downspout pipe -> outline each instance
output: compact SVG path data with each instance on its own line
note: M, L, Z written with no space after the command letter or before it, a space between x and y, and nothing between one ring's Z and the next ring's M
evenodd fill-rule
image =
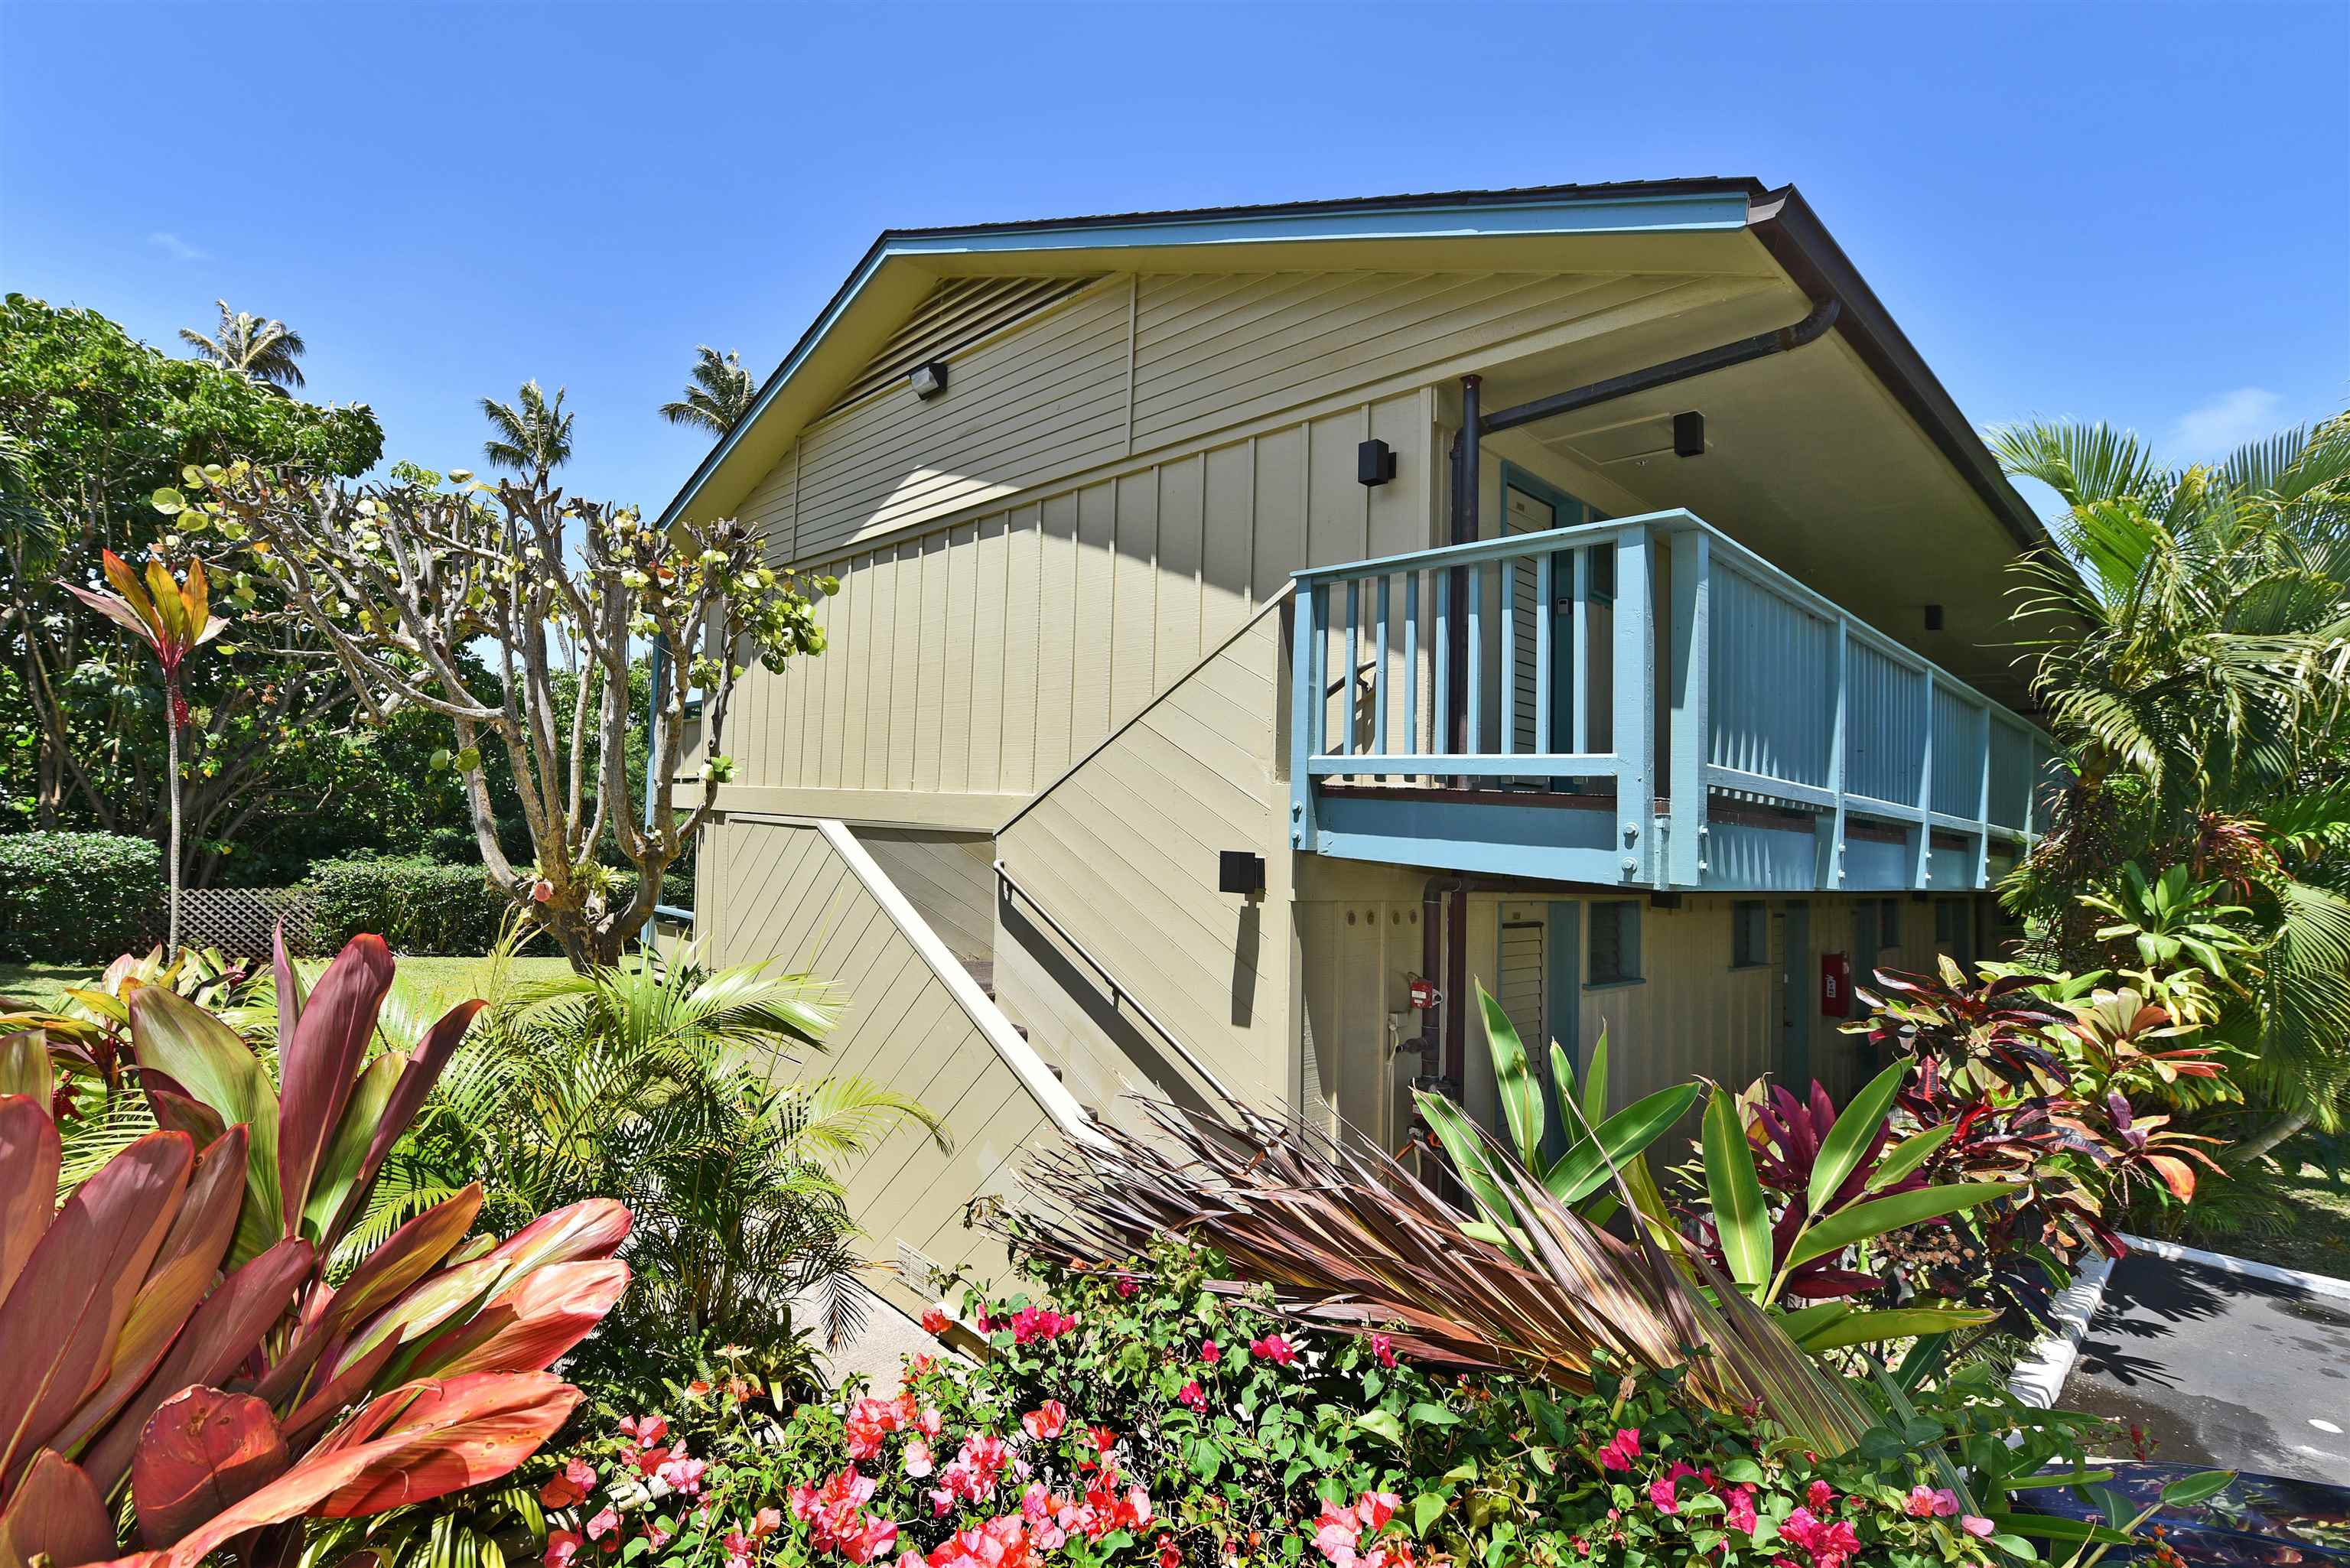
M1799 348L1820 337L1833 327L1842 313L1839 302L1832 296L1818 300L1805 317L1791 325L1478 417L1472 395L1464 407L1465 431L1479 433L1498 432ZM1473 529L1475 500L1472 493L1468 518ZM1472 432L1465 445L1473 455L1476 437Z

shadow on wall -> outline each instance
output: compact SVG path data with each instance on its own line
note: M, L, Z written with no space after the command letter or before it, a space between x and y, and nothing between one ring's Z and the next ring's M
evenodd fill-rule
M1047 930L1032 921L1010 898L998 895L1000 937L1014 942L1037 971L1078 1008L1091 1026L1125 1058L1119 1078L1153 1089L1187 1113L1215 1116L1215 1107L1149 1028L1118 1006L1097 974L1068 952ZM1235 1015L1243 1012L1242 981L1236 975L1233 991ZM1098 1106L1096 1113L1116 1119L1109 1106Z

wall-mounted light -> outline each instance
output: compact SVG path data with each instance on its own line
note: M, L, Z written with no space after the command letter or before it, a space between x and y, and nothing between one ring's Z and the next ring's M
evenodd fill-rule
M1924 607L1924 628L1930 632L1939 632L1944 628L1944 607L1939 604L1926 604Z
M1690 458L1702 455L1706 450L1705 421L1702 412L1692 410L1675 414L1673 418L1673 448L1676 457Z
M1358 444L1358 483L1367 487L1380 486L1394 480L1397 471L1396 455L1388 443L1381 440L1370 439Z
M932 361L916 367L909 375L909 385L918 399L928 400L943 394L948 385L948 365L943 361Z
M1266 862L1263 856L1248 851L1223 850L1219 852L1219 892L1253 898L1263 894L1266 879Z

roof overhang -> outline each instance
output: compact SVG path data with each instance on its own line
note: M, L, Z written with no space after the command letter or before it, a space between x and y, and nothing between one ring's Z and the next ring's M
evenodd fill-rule
M1430 194L884 232L758 392L750 414L705 457L662 514L662 522L721 514L740 502L943 275L1305 270L1699 271L1787 280L1814 300L1835 298L1841 307L1835 329L2020 547L2043 539L2038 523L1936 378L1797 192L1741 178L1690 180Z

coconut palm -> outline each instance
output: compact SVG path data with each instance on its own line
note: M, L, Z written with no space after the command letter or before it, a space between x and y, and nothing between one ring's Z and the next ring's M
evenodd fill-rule
M484 397L479 404L494 434L483 449L487 462L526 476L535 486L543 486L548 474L571 456L572 416L562 410L567 389L560 387L550 403L535 379L523 383L514 405Z
M748 413L756 392L753 376L732 349L723 356L707 345L697 347L692 383L682 399L664 403L660 410L670 423L702 428L719 438L728 434Z
M307 351L303 338L280 320L232 310L223 299L215 299L220 319L215 336L207 336L191 328L180 328L180 337L196 350L199 357L257 381L293 388L305 386L305 379L295 361Z
M2065 508L2047 524L2055 548L2026 561L2022 613L2048 615L2061 629L2036 641L2035 692L2076 774L2057 801L2052 830L2006 888L2012 903L2051 919L2063 961L2094 966L2094 927L2074 896L2110 889L2126 861L2155 871L2180 863L2259 909L2265 929L2259 978L2221 1031L2260 1056L2253 1078L2283 1116L2236 1152L2241 1162L2314 1118L2330 1125L2350 1071L2350 735L2341 690L2350 661L2350 415L2245 447L2217 466L2164 469L2134 435L2100 425L2028 424L1991 432L1991 444L2010 472L2047 483Z
M822 1047L837 1010L830 987L807 976L771 974L761 965L707 971L685 954L520 986L494 975L488 1012L396 1156L357 1241L362 1247L445 1192L480 1179L491 1214L535 1212L550 1193L636 1194L638 1220L629 1255L637 1280L622 1312L647 1339L772 1342L788 1326L793 1298L815 1297L828 1337L837 1344L862 1320L858 1229L847 1208L839 1166L910 1124L945 1142L934 1118L916 1102L853 1075L794 1077L791 1058Z

